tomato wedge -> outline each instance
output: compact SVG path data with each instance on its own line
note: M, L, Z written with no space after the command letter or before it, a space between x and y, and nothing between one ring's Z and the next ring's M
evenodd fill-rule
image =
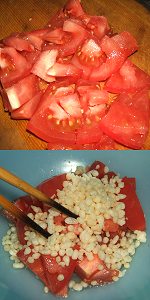
M133 64L131 61L127 60L126 60L124 64L122 66L119 71L114 74L112 74L110 78L107 81L105 87L107 91L114 93L119 93L126 92L133 93L137 91L139 91L146 88L149 89L150 85L150 76L147 74L142 70Z
M70 263L69 266L65 266L65 268L61 266L56 262L56 258L52 257L49 255L42 255L42 261L44 268L46 271L46 276L49 290L56 295L62 295L62 290L63 292L63 296L65 296L67 295L68 285L76 266L77 262L78 261L70 259ZM64 276L64 280L60 281L57 278L59 274L61 274ZM64 295L64 291L65 289L65 293Z
M29 255L25 255L24 253L24 249L20 249L22 250L18 251L17 255L20 260L32 271L35 275L43 281L46 286L48 285L48 282L46 276L46 270L44 269L41 257L37 259L32 263L29 263L28 260L28 256L29 258L30 254Z
M116 150L114 141L107 136L103 134L100 139L97 143L83 144L77 144L73 145L68 142L61 144L62 143L58 143L57 144L58 140L54 138L52 139L51 137L51 141L52 142L48 143L48 149L51 150L109 150L107 149Z
M124 184L125 184L123 189L121 189L121 193L125 194L126 196L126 198L120 201L123 202L124 202L125 206L126 220L126 224L129 229L133 231L136 230L141 230L141 231L145 230L146 226L146 223L144 213L140 202L136 193L136 185L135 178L130 178L124 177L123 180Z
M116 101L112 103L107 115L102 118L100 126L101 130L111 138L117 141L122 144L134 149L140 149L144 143L148 132L149 124L149 99L147 91L142 91L137 93L129 95L124 93L119 95Z
M30 73L31 67L30 63L28 63L25 57L24 57L12 47L5 47L0 49L0 67L1 65L0 74L0 79L4 88L6 88L12 85L26 76Z
M42 95L42 91L39 91L36 95L27 102L20 107L21 108L16 109L11 112L11 118L14 119L30 119L35 112L41 99Z
M84 13L83 9L79 0L68 0L68 1L64 8L65 12L70 15L70 14L75 17L79 17L84 14Z
M113 281L113 277L118 275L118 271L116 270L112 270L108 269L104 263L98 256L99 255L94 255L94 259L91 261L88 260L87 257L84 257L82 261L79 261L76 267L75 271L80 278L86 282L89 283L96 280L98 284L102 284L107 283ZM101 264L103 266L103 270L101 271L98 270L98 266Z
M58 55L58 51L56 50L49 50L41 52L41 53L35 63L31 71L34 74L38 76L42 79L43 79L48 82L52 82L56 80L55 79L54 77L47 74L47 71L55 64L57 55Z
M107 57L106 62L105 62L99 67L94 69L91 74L89 79L92 81L99 81L97 80L103 81L105 80L117 71L118 71L125 61L128 56L134 53L137 49L137 45L136 41L132 35L130 33L126 32L122 32L122 33L110 38L108 36L104 36L104 37L101 42L101 46L102 50L106 55Z
M43 182L39 185L38 184L38 189L40 190L51 198L54 194L55 196L58 188L60 191L63 187L63 182L64 182L66 178L66 174L60 174L62 175L55 176Z
M12 47L19 51L23 51L24 50L30 52L32 52L34 50L34 46L27 40L23 38L24 37L20 35L22 34L13 34L11 35L5 39L4 38L3 43L7 46Z
M14 110L19 108L25 103L32 99L32 98L36 96L36 95L39 91L39 83L38 79L35 75L31 74L30 75L19 81L17 83L10 87L6 89L6 91L8 98L11 110Z

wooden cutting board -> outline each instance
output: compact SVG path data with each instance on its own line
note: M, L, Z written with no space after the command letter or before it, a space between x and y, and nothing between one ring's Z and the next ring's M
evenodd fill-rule
M118 32L126 30L131 32L137 40L139 45L139 51L133 56L132 60L141 68L150 74L150 12L136 1L132 0L82 0L83 6L87 13L95 15L103 15L107 17L113 28L114 32ZM8 35L13 32L28 31L39 28L45 25L54 13L65 4L66 0L27 0L29 1L21 0L0 0L0 39ZM47 144L26 131L26 121L15 121L11 119L8 113L4 112L2 104L0 100L0 149L46 149ZM143 149L150 149L150 132L148 137ZM116 145L118 149L126 149L122 146Z

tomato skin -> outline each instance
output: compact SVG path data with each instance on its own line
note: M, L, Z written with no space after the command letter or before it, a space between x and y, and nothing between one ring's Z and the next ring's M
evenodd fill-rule
M123 181L125 185L124 188L121 189L121 193L125 194L126 196L126 198L120 201L123 202L125 204L126 224L129 229L133 231L136 230L141 230L141 231L145 230L146 226L146 222L143 210L137 195L136 192L136 183L135 178L129 178L125 177L124 176Z
M127 59L118 72L115 73L111 75L111 76L107 81L105 85L105 89L110 92L114 93L118 93L127 92L133 93L142 89L149 89L150 85L150 76Z
M26 77L20 80L12 86L6 89L6 91L8 98L10 106L10 109L11 111L19 108L24 104L32 99L39 91L39 84L38 79L35 75L31 74Z
M58 53L58 51L54 49L49 51L49 50L41 52L35 63L32 68L31 72L47 82L51 82L55 81L55 77L48 75L47 72L49 69L50 68L55 64Z
M101 138L103 134L101 130L100 131L99 123L94 123L93 121L93 124L87 125L83 125L77 133L77 137L76 144L87 144L94 143L98 142Z
M24 51L24 50L28 52L32 52L34 50L34 46L27 40L23 39L23 35L22 37L21 34L13 34L11 35L5 39L3 41L4 44L9 47L12 47L19 51Z
M116 149L114 141L110 139L110 138L103 134L100 139L97 143L83 144L76 144L72 145L72 144L65 142L67 143L58 144L56 139L51 139L51 142L47 144L49 145L47 146L49 150L109 150L114 150Z
M72 260L70 257L70 262L69 266L65 266L65 268L61 266L56 262L56 258L52 257L49 255L42 255L42 261L44 268L46 271L46 276L49 290L56 295L61 294L62 294L62 289L66 293L62 296L66 296L67 294L67 289L68 285L76 266L77 262L76 260ZM59 282L57 278L59 274L63 274L64 276L64 280L60 281Z
M107 219L104 221L104 225L103 229L106 233L108 231L111 232L117 232L119 228L119 225L115 223L114 223L112 219Z
M107 283L113 281L113 277L118 275L118 271L116 270L111 270L107 268L103 261L99 259L98 255L94 255L94 259L91 261L89 261L85 256L82 261L79 261L76 267L75 271L79 277L83 280L88 283L90 283L94 280L96 280L98 284L102 284ZM99 265L102 264L103 268L102 272L98 270L98 265Z
M68 0L64 8L64 9L68 14L73 16L75 17L79 17L83 15L84 13L84 12L79 0Z
M147 91L142 91L137 93L129 95L125 93L120 94L117 98L112 104L106 116L103 117L100 123L100 127L103 132L111 138L128 147L135 149L140 149L143 145L147 135L149 127L149 113L150 109L149 105L149 99Z
M92 72L89 79L91 81L98 81L96 80L104 81L114 73L118 71L125 61L128 56L134 53L137 49L137 45L136 41L129 32L123 32L110 38L109 37L105 35L101 42L101 47L103 52L105 53L107 57L106 62L103 63L99 68L95 68Z
M60 174L62 175L55 176L43 182L39 185L38 184L38 189L42 191L44 193L51 198L54 194L55 196L58 188L60 191L63 187L63 183L66 179L66 174Z
M30 119L35 112L41 99L42 93L42 91L39 91L35 96L26 103L19 108L11 112L11 118L16 119Z
M43 265L41 257L37 259L32 263L29 263L28 260L28 256L29 258L30 254L29 255L25 255L24 253L24 249L22 249L18 251L17 255L20 260L39 278L43 281L46 286L48 285L48 282L46 276L46 272L43 266Z
M29 75L31 70L31 66L30 63L28 63L25 57L14 49L15 48L9 47L5 47L0 49L0 54L1 54L0 58L2 61L4 56L4 64L0 71L0 79L3 86L5 88L9 87L14 84L19 80L23 79L25 76Z

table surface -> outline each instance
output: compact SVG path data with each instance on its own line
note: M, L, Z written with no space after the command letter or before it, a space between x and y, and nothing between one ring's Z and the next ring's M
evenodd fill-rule
M114 1L106 0L82 0L82 5L87 13L95 15L103 15L107 17L115 32L118 32L126 30L131 32L137 40L139 45L139 51L133 55L132 60L135 63L141 68L150 74L150 11L139 3L133 0L112 0ZM65 4L66 0L30 0L26 1L22 0L0 0L0 39L10 34L11 32L26 31L39 28L45 25L54 13ZM16 121L11 119L8 113L4 112L2 102L0 100L0 149L46 149L47 144L26 131L26 127L27 121ZM150 149L150 131L149 133L143 149ZM117 145L117 149L128 149L122 146Z

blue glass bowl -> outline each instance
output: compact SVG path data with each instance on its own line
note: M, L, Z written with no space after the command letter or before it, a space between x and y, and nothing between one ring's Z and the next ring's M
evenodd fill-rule
M108 165L110 169L118 173L122 176L137 177L137 193L140 199L146 216L147 226L147 243L139 247L129 269L124 277L117 282L101 287L88 288L80 292L69 291L69 299L74 300L88 300L92 299L97 300L150 300L150 155L149 151L0 151L0 164L17 175L31 183L32 185L36 185L42 181L54 175L72 170L74 171L77 165L86 165L91 163L95 160L100 160ZM26 269L16 270L12 268L12 263L9 259L7 253L3 251L1 243L0 244L0 300L44 300L61 299L49 294L43 294L43 284L35 277L33 273ZM0 180L0 193L12 200L22 195L22 192ZM8 224L7 220L0 216L0 241L8 228Z

